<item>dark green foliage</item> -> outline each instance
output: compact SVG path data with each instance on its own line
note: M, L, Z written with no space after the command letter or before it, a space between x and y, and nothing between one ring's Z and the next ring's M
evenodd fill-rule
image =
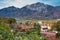
M26 21L25 24L26 25L28 26L32 23L30 21Z
M34 23L35 28L36 27L36 23Z
M56 24L56 26L55 26L57 31L60 32L60 22L59 20Z
M58 38L60 38L60 33L57 33L56 36Z
M8 18L8 22L9 24L16 23L16 20L13 18Z
M4 22L10 24L16 23L16 22L15 18L6 18L0 17L0 22Z
M41 29L41 27L39 23L38 23L34 23L35 28L39 33Z
M52 30L54 30L58 32L56 35L57 39L58 38L60 37L60 21L56 21L58 22L54 23L53 27L52 25Z
M60 21L56 21L58 22L54 23L53 27L52 25L52 30L54 30L54 29L59 32L60 32Z

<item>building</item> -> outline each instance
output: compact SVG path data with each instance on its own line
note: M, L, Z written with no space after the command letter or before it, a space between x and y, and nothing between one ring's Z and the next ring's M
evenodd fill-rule
M46 35L46 40L56 40L56 33L50 32L40 32L41 34Z
M32 29L36 28L32 25L29 25L29 26L21 24L17 24L13 27L16 29L23 30Z
M47 23L40 21L37 22L41 25L41 32L46 32L51 29L51 25Z
M41 24L41 30L42 32L46 32L51 29L50 26L51 28L50 24Z

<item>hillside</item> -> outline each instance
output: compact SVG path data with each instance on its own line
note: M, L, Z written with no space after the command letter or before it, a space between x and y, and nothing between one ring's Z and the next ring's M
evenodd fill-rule
M38 2L39 3L36 3L22 7L23 8L17 8L13 6L1 9L0 12L0 17L12 17L16 18L19 17L17 18L30 19L38 19L36 20L45 19L59 19L60 17L60 6L56 6L56 7L42 3Z

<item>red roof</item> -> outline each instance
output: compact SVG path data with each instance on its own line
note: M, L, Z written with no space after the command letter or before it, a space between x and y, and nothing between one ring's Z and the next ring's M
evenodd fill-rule
M25 29L23 30L34 28L36 28L32 25L27 26L25 25L16 25L16 27L22 29L22 30Z
M50 35L56 35L56 33L50 32L40 32L41 34Z

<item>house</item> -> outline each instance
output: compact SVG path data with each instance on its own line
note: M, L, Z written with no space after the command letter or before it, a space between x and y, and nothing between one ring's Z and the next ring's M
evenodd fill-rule
M42 32L46 32L51 29L51 25L46 23L44 23L41 21L37 22L41 25L41 30Z
M21 24L17 24L13 27L16 29L22 30L26 30L36 28L32 25L27 25L29 26Z
M43 35L46 35L46 40L56 40L56 33L52 32L39 32Z

